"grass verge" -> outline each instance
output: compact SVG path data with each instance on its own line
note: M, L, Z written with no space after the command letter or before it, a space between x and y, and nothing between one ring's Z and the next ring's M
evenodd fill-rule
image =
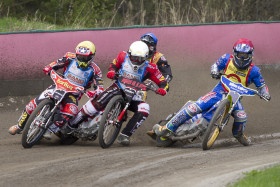
M237 182L231 185L228 185L228 187L279 187L280 185L280 165L276 165L276 166L263 170L252 170L251 172L245 173L243 174L246 176Z

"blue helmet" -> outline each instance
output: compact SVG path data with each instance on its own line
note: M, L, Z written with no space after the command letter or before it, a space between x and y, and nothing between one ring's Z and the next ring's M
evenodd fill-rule
M156 36L152 33L145 33L147 34L143 34L140 38L140 40L144 42L148 45L149 49L149 53L148 58L152 57L156 51L156 48L158 40Z

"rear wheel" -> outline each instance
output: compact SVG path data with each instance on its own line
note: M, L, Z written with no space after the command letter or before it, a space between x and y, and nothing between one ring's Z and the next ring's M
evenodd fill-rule
M54 107L54 103L53 101L49 99L46 99L40 102L40 103L35 109L32 113L27 121L23 131L22 138L22 146L25 148L30 148L38 142L42 137L46 130L42 125L44 122L45 124L47 120L50 116L51 109Z
M123 97L119 95L114 97L113 97L107 105L102 115L102 116L99 127L98 133L99 143L102 148L107 148L111 146L114 142L118 135L123 121L122 122L121 120L119 124L116 123L119 115L124 107L125 103Z
M220 132L220 127L222 123L224 120L224 118L228 112L229 108L230 102L228 99L224 99L217 108L207 128L203 138L202 145L203 150L209 150L212 146L216 140Z

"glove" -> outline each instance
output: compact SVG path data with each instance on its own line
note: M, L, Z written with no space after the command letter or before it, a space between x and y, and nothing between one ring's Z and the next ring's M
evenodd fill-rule
M157 91L157 94L159 94L163 96L166 95L167 92L165 92L167 91L161 88L160 87Z
M212 78L216 79L220 79L220 75L218 67L216 63L214 63L211 67L211 74Z
M211 71L211 77L214 79L220 79L220 75L219 72L213 71Z
M114 71L110 71L107 73L107 77L110 79L114 79L115 73Z
M46 75L50 75L49 74L52 69L52 67L50 66L46 66L46 68L45 66L43 70Z
M98 95L104 91L103 87L98 86L98 88L94 91L87 91L86 94L88 97L92 98Z
M261 100L262 98L262 97L269 101L271 100L271 96L268 94L262 94Z

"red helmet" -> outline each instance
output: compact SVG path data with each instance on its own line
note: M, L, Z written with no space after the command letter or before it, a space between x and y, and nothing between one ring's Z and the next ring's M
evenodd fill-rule
M237 69L243 70L248 68L252 62L253 53L254 51L254 47L251 41L247 39L241 38L243 39L239 39L234 45L233 48L234 64Z

